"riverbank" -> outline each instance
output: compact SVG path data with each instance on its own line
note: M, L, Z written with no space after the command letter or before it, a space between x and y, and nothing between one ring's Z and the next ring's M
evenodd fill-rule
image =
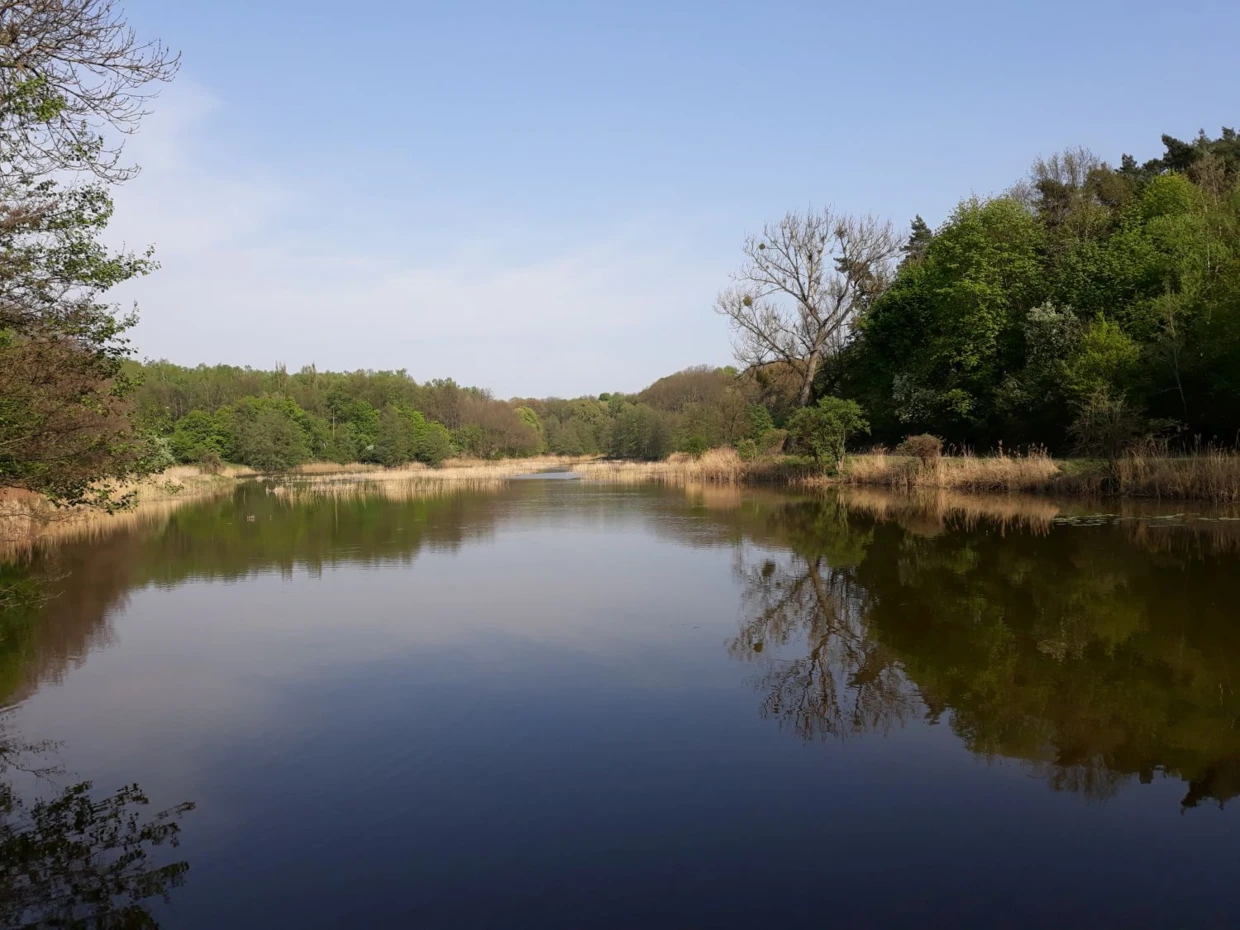
M903 491L934 489L961 492L1049 494L1088 498L1120 497L1240 503L1240 455L1231 451L1206 450L1183 456L1149 455L1132 451L1115 461L1074 459L1056 460L1041 451L1022 455L944 456L928 461L881 451L849 456L837 474L827 474L811 460L794 457L773 457L744 461L730 449L715 449L696 458L677 454L664 461L647 463L602 461L572 466L584 479L625 483L643 482L778 485L805 488L868 486Z
M372 464L309 463L286 473L263 474L244 466L227 465L209 470L191 465L176 466L143 480L113 487L118 497L129 495L129 505L113 514L94 507L58 507L39 495L13 490L0 494L0 559L8 559L40 545L84 536L131 523L162 519L189 502L232 492L240 480L266 482L271 493L366 493L379 489L388 496L432 493L440 489L481 488L518 476L551 469L563 469L590 461L591 457L538 456L494 461L465 458L449 460L436 469L416 463L393 468Z
M0 557L8 557L41 543L90 534L104 527L168 514L189 501L231 492L239 480L258 480L278 494L322 493L354 495L381 489L386 496L405 496L496 485L514 477L547 470L569 470L588 481L629 484L652 482L677 485L785 487L807 491L837 487L877 488L902 493L930 491L963 494L1024 494L1094 499L1113 498L1240 503L1240 454L1213 449L1178 457L1130 453L1113 462L1081 459L1056 460L1045 454L973 456L946 456L929 461L877 451L848 457L838 474L829 475L809 459L791 456L766 457L745 461L732 449L714 449L696 457L678 453L658 462L615 461L589 457L542 456L503 460L454 459L435 469L418 463L394 468L370 464L311 463L287 473L264 475L237 465L210 471L183 465L118 490L133 494L133 505L114 515L93 508L58 508L36 495L10 491L0 498Z

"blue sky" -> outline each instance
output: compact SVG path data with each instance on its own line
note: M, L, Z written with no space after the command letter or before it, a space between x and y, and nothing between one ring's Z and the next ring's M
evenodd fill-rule
M790 209L824 205L887 216L902 226L917 212L935 226L962 196L999 192L1023 175L1034 157L1079 144L1114 162L1122 152L1153 158L1162 132L1185 136L1240 122L1234 43L1240 32L1240 3L1206 1L1176 8L1140 2L881 4L770 2L485 3L288 0L126 0L132 25L183 52L183 71L130 147L144 174L118 193L114 236L135 247L154 242L163 270L116 295L139 301L138 353L177 361L346 368L406 368L417 379L450 376L512 396L632 390L685 365L730 361L727 327L710 306L736 263L744 236Z

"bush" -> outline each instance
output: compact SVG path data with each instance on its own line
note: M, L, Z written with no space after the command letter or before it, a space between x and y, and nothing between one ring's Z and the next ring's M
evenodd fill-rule
M276 406L256 407L243 411L240 404L234 415L233 438L233 457L239 462L266 472L285 471L305 462L310 456L303 430L287 412Z
M783 452L789 435L786 429L775 428L766 431L758 442L759 454L769 456L779 455Z
M737 443L736 451L741 460L746 462L754 460L758 455L758 447L756 442L752 439L746 438Z
M683 439L679 450L686 453L695 458L699 457L709 449L710 445L706 438L698 434L694 434Z
M897 447L897 453L917 458L924 467L930 468L935 466L941 460L943 443L941 439L930 434L919 434L906 437L904 441Z
M819 464L834 464L837 468L842 464L849 436L868 431L869 425L860 406L856 402L828 395L821 398L816 405L800 409L789 421L790 432L800 449L812 455Z
M1104 387L1095 391L1078 406L1077 416L1069 428L1069 433L1073 439L1077 453L1093 457L1104 457L1114 462L1135 438L1143 425L1140 416L1128 406L1126 399L1122 394L1116 394Z
M218 457L222 454L228 437L212 415L201 410L192 410L176 423L169 441L171 453L178 462L186 463L199 462L211 455Z
M776 428L768 408L760 404L755 404L748 407L746 413L746 436L756 443L760 444L765 436Z
M428 421L419 414L415 413L415 428L413 450L414 460L436 467L454 454L451 433L443 424L433 421Z
M219 475L223 469L223 463L221 458L216 452L211 452L202 456L198 462L198 466L201 473L207 475Z

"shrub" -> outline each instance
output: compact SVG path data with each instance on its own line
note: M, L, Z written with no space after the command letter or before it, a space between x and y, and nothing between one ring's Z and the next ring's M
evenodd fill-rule
M781 454L784 450L789 434L787 429L774 428L766 431L758 442L759 454L772 456Z
M697 433L686 437L682 440L680 451L684 452L695 458L699 457L709 449L710 445L706 438Z
M746 411L746 436L756 443L761 443L764 436L774 429L774 422L768 409L760 404L749 405Z
M201 473L207 475L217 475L221 473L223 468L223 463L221 458L218 453L210 452L203 455L198 462L198 466Z
M447 428L440 423L426 420L420 414L414 413L415 425L413 452L414 460L436 467L454 454L451 434Z
M868 431L869 425L860 406L856 402L828 395L821 398L816 405L800 409L789 421L790 432L800 449L812 455L819 464L833 463L837 468L843 461L849 436Z
M220 456L224 449L227 438L220 425L212 415L201 410L192 410L177 422L169 441L171 453L177 461L184 463L198 462L210 455Z
M747 438L739 441L736 447L736 452L742 461L748 462L754 460L758 455L758 445L753 439Z
M897 448L897 453L917 458L923 466L928 468L937 465L942 456L942 450L943 444L941 439L930 434L909 435Z
M1078 407L1077 416L1068 429L1078 453L1093 457L1104 457L1114 462L1138 434L1143 424L1138 414L1129 407L1124 395L1112 393L1108 388L1103 387L1090 394Z
M283 410L276 406L257 407L243 413L240 404L235 414L233 433L234 458L239 462L267 472L289 470L305 461L310 457L304 433L296 421Z

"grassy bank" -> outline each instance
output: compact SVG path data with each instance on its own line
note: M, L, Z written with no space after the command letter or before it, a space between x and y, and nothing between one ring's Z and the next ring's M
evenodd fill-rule
M1111 496L1171 500L1197 500L1223 503L1240 502L1240 453L1211 449L1180 456L1132 451L1115 461L1071 459L1057 460L1040 451L1022 455L946 456L929 461L878 451L848 457L838 474L828 474L807 459L792 457L763 458L746 462L730 449L716 449L695 458L677 454L662 462L593 462L572 466L584 479L625 483L652 481L667 483L769 484L811 488L843 485L880 487L901 491L932 489L976 493L1029 493L1095 497Z
M1023 455L965 456L943 457L929 462L880 452L850 457L838 477L818 479L823 483L880 486L898 490L934 488L971 492L1004 492L1047 493L1095 497L1113 496L1170 500L1197 500L1223 503L1240 502L1240 455L1230 451L1208 449L1184 455L1152 454L1138 450L1127 453L1114 461L1072 459L1057 461L1042 452Z

